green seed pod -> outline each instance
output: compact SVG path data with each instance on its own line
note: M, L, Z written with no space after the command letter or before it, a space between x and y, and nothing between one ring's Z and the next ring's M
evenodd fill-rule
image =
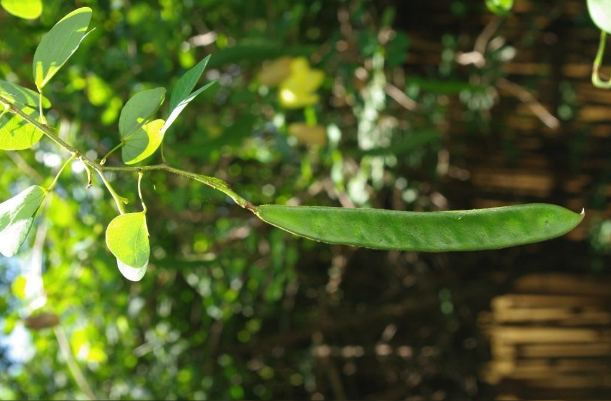
M351 245L376 249L433 252L496 249L546 240L560 236L570 231L582 221L584 213L578 214L559 206L547 204L526 204L522 205L462 211L422 212L409 212L374 209L353 209L326 207L312 207L265 205L256 208L255 213L261 220L294 234L313 240L336 244Z

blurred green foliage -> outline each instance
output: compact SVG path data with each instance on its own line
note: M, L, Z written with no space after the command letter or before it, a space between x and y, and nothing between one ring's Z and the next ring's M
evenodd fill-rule
M120 109L135 92L156 87L174 88L178 78L208 55L212 55L204 79L219 82L192 102L166 134L164 153L170 165L223 179L254 204L268 203L337 206L363 206L403 210L436 210L444 207L436 186L448 171L442 146L445 130L455 117L481 132L491 131L490 109L499 97L494 85L504 74L500 66L514 56L513 47L503 43L488 53L486 66L463 71L457 66L458 36L443 34L438 69L406 77L403 67L410 50L410 37L394 28L397 16L393 2L356 0L219 0L99 1L46 1L40 19L22 20L0 10L0 78L33 89L30 64L39 39L57 20L77 7L88 6L94 10L90 27L96 28L44 90L54 107L46 117L62 138L98 160L121 140L117 127ZM323 374L311 322L323 317L326 306L342 301L342 290L332 286L350 250L307 241L263 224L221 194L200 184L160 172L148 173L142 183L148 209L151 255L147 276L139 283L127 282L117 270L115 259L105 246L104 229L116 215L114 204L97 179L89 190L86 174L77 162L42 207L37 224L19 257L0 260L0 326L4 349L0 353L0 399L83 399L90 389L100 399L300 399L339 395ZM66 155L45 138L31 150L0 153L0 199L7 199L31 185L49 184ZM266 82L265 73L281 58L304 60L319 82L301 91L309 100L295 108L282 103L281 82ZM438 293L443 317L437 324L440 333L458 326L461 318L454 313L451 291L445 287ZM128 211L139 211L135 175L108 175L120 195L129 197ZM63 335L87 385L80 382L60 346ZM354 307L378 289L363 288L347 304ZM296 346L293 338L276 337L287 329L299 340L314 338L310 347ZM46 329L41 312L58 316L60 325ZM405 358L395 361L400 367L420 372L419 363ZM430 385L415 382L421 394L430 394L437 384L433 378ZM460 116L450 116L451 98L458 101ZM427 349L422 358L438 359L441 355ZM120 155L113 154L106 164L120 165ZM467 9L463 2L453 2L453 10ZM461 367L442 373L453 379ZM459 386L458 397L470 393ZM565 115L571 111L567 97Z

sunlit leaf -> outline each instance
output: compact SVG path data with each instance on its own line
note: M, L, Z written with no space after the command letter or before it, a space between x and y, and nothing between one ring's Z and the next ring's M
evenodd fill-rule
M121 111L119 122L119 130L123 140L133 134L149 121L150 117L159 109L165 98L166 89L160 87L152 89L141 91L137 93L131 98L130 98Z
M208 56L202 60L194 67L185 73L178 81L171 95L170 102L170 113L184 100L190 95L203 73L210 58L210 56Z
M30 148L40 140L43 134L42 132L18 115L10 113L6 113L0 120L0 150L21 150ZM25 107L21 110L26 114L37 120L39 117L39 112L29 107Z
M109 249L117 259L120 271L127 279L136 281L142 278L143 272L147 267L150 255L150 248L146 220L146 216L144 212L120 215L111 221L106 231L106 242Z
M66 62L71 57L87 34L87 30L91 19L92 11L89 7L84 7L76 10L67 15L56 24L48 33L44 35L35 53L33 63L33 70L36 86L40 91Z
M164 134L161 130L165 120L159 119L148 123L141 127L136 133L125 139L125 144L122 148L122 159L125 164L135 164L145 159L153 154L159 147L163 141Z
M27 280L24 276L20 276L15 279L11 285L11 291L13 295L19 299L23 299L22 300L26 299L26 288Z
M40 94L31 90L9 82L0 80L0 96L12 103L20 103L20 104L34 107L38 107ZM47 98L43 96L42 101L43 108L47 108L51 107L51 102Z
M145 274L148 266L148 261L139 267L133 267L123 263L118 259L117 261L118 268L122 275L127 279L131 281L140 281Z
M16 253L27 237L33 222L34 216L41 204L47 194L47 190L39 186L32 186L27 189L16 196L0 204L0 253L5 256L10 257Z
M161 131L164 132L170 127L185 107L194 99L213 84L215 82L212 82L199 89L192 94L191 93L193 89L199 80L206 67L211 56L207 56L194 67L188 71L180 78L172 92L170 103L170 114Z
M200 94L217 82L214 81L207 84L190 95L184 99L173 109L168 118L162 129L162 132L165 132L171 125L188 104Z
M43 5L41 0L1 0L0 5L9 13L21 18L28 19L34 19L38 18L41 14L43 9Z
M486 4L489 10L498 15L507 16L511 10L513 6L514 0L486 0Z
M587 3L590 16L595 24L598 28L611 34L611 0L588 0Z
M324 77L323 71L316 69L311 69L307 59L303 58L297 58L292 61L291 66L291 75L280 84L279 95L280 104L286 108L294 109L316 104L319 100L319 96L316 94L316 90L323 83Z

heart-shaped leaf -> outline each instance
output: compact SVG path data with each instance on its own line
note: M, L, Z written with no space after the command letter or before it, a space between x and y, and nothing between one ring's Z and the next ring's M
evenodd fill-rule
M1 0L0 3L5 10L11 14L21 18L28 19L35 19L39 17L42 13L43 5L41 0Z
M6 81L0 80L0 96L11 103L18 103L24 105L35 107L38 107L40 94L31 90ZM44 108L48 108L51 106L51 102L44 96L42 98L42 104Z
M125 164L135 164L145 159L153 154L160 146L164 138L164 133L161 132L164 122L161 118L148 123L143 126L135 133L124 140L125 143L122 149L122 159Z
M0 150L19 150L28 149L39 141L44 134L34 126L30 124L20 116L15 114L7 113L0 120ZM21 111L37 120L39 119L39 112L29 107L24 107Z
M588 0L587 3L590 16L595 24L598 28L611 34L611 0Z
M211 56L207 56L194 67L185 73L179 80L171 95L170 102L170 114L161 131L164 133L173 123L179 115L190 102L217 81L211 82L191 94L191 92L197 83L205 69L210 57Z
M160 87L153 89L140 91L130 98L121 111L119 122L119 129L121 137L124 140L139 130L142 126L148 122L150 118L159 108L164 101L166 90Z
M35 53L33 63L33 70L36 86L40 91L59 70L73 54L87 34L87 30L91 19L92 11L89 7L84 7L71 12L58 22L48 33L44 35Z
M32 225L34 217L42 202L47 194L47 190L39 186L31 186L24 191L12 198L0 204L0 253L6 257L10 257L17 253L20 247L26 239Z
M144 212L138 213L130 213L121 215L112 220L106 231L106 242L109 249L117 259L120 271L129 280L136 281L142 278L147 267L150 255L150 248L146 220L146 216Z

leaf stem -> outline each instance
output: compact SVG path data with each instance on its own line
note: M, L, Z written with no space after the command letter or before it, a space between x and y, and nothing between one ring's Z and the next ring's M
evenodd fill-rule
M138 167L107 167L90 159L82 152L69 144L54 134L51 128L42 124L9 103L8 99L3 98L0 94L0 104L9 107L10 112L19 116L35 127L56 144L81 159L84 164L96 171L113 197L121 214L125 213L122 203L127 203L126 199L119 196L109 183L104 175L104 171L131 172L135 172L161 170L200 182L213 188L225 194L235 201L238 205L255 213L255 206L250 202L232 190L229 184L217 178L198 174L178 169L165 164L154 165Z
M0 115L0 119L6 114L9 112L10 107L6 104L2 103L4 109Z
M125 214L125 210L123 204L127 204L129 202L126 198L119 196L110 183L106 178L103 171L100 169L95 169L98 174L105 185L107 189L115 201L118 210L121 214Z
M87 189L91 188L93 179L90 167L83 161L82 157L80 157L80 160L83 165L85 170L86 170L87 176Z
M72 155L62 166L56 175L50 186L46 189L50 192L54 189L60 177L64 170L67 166L69 164L77 157L77 154L72 154Z
M106 163L106 159L113 153L120 148L125 145L125 141L122 140L119 144L112 149L104 156L100 162L100 165L104 165Z
M138 194L141 201L142 206L143 210L143 213L146 214L147 210L147 208L143 199L141 188L141 184L142 178L144 174L142 171L139 171L138 174Z
M595 59L593 63L592 80L593 85L598 88L605 89L611 89L611 80L604 81L604 80L600 78L599 71L600 67L602 63L605 50L607 32L601 29L601 34L598 51Z
M162 164L167 164L167 163L164 152L164 143L162 142L160 146L160 153L162 161Z
M39 111L40 119L42 124L46 125L46 120L44 116L43 105L42 106L43 101L43 97L42 90L39 89Z

